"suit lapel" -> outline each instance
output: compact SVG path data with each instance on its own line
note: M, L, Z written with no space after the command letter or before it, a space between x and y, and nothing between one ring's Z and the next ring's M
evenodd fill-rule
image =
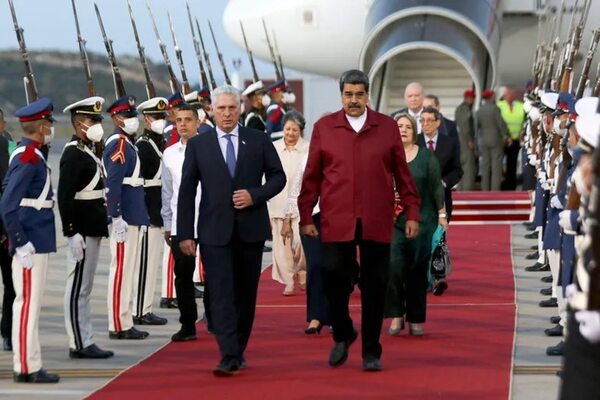
M244 161L246 153L247 141L247 134L241 126L238 131L239 132L238 141L238 149L236 161L235 176L238 176L241 170L241 166Z
M221 165L221 169L224 171L227 176L230 176L228 168L225 160L223 156L219 142L218 135L218 134L215 128L211 133L205 133L210 135L212 138L213 154L216 154L216 158L218 159L217 164Z

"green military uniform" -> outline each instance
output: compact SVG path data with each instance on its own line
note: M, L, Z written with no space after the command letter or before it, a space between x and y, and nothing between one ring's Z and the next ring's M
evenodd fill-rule
M481 189L487 191L492 190L496 191L500 189L502 173L502 160L504 152L504 144L509 135L508 129L496 104L491 101L485 100L476 113L475 121L478 132L479 151L481 155L481 162L480 167L481 177Z
M463 171L463 176L459 185L460 190L466 191L473 190L474 188L476 174L475 151L468 145L475 143L472 106L466 102L462 102L455 110L455 120L459 134L460 150L461 164Z

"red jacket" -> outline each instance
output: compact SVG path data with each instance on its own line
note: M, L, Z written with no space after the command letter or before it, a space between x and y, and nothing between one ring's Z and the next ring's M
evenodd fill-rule
M347 120L343 110L321 118L314 126L302 187L298 200L301 226L313 224L312 209L319 200L321 215L321 237L324 242L350 241L354 240L356 220L361 218L363 239L378 242L389 243L391 239L394 214L394 202L393 179L395 180L402 204L408 220L419 221L420 199L405 158L405 154L396 122L392 118L367 108L366 122L358 134L352 128Z

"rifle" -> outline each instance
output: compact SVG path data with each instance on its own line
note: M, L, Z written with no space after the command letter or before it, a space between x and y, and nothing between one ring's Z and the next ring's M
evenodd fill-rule
M282 61L281 55L278 49L275 32L273 30L273 42L276 55L281 73L282 80L285 81L285 75L283 66Z
M271 57L275 70L276 77L277 81L283 80L282 79L282 77L281 72L277 63L273 48L270 41L266 26L266 24L263 17L262 22L264 31L267 42L270 52Z
M77 34L77 38L79 45L79 49L82 63L87 84L88 96L96 96L96 92L90 69L90 65L86 49L86 42L81 35L77 12L75 4L75 0L71 0L72 4L73 12L76 28Z
M578 99L582 97L586 86L589 80L588 76L592 61L597 47L600 40L600 29L596 29L593 34L588 51L582 70L576 91L576 96Z
M141 44L136 24L134 18L131 5L130 0L127 0L130 18L138 50L140 60L144 74L146 82L146 89L147 95L149 99L156 97L156 92L155 87L152 81L146 57L144 48Z
M600 97L600 62L597 67L596 76L596 81L594 87L592 91L592 96L596 97Z
M22 58L25 64L25 75L23 79L25 90L27 104L38 99L38 93L32 68L29 58L24 38L24 29L18 25L16 14L12 0L9 0L9 4L11 11L17 38L19 45Z
M219 49L218 46L210 21L208 21L208 23L210 31L220 63L223 70L225 81L227 85L231 85L231 82L229 78L224 60L222 54Z
M155 34L166 66L168 71L171 89L172 93L181 92L181 87L179 82L174 72L167 52L166 45L162 41L151 9L148 2L146 2L146 5L151 18Z
M192 91L188 80L187 75L184 64L182 55L182 51L178 45L170 12L167 12L170 28L176 56L180 69L182 77L183 87L183 94L187 94Z
M198 33L200 42L202 49L204 60L206 64L210 79L211 83L211 85L213 89L217 87L217 85L212 72L212 69L208 53L207 53L203 40L199 23L197 18L195 18L196 26Z
M192 17L189 5L189 2L186 1L187 10L189 22L193 40L195 52L198 60L199 67L202 86L210 89L208 81L204 67L202 61L202 56L200 50L200 45L195 32L193 24Z
M247 41L243 25L241 19L240 22L240 26L242 33L244 41L244 43L247 53L252 70L253 74L253 82L257 82L260 80L257 73L253 58L252 52L249 47Z
M124 84L120 73L116 58L113 50L112 41L108 39L97 4L94 3L96 13L100 27L104 42L107 53L108 59L111 66L113 76L113 80L115 87L116 99L126 95Z

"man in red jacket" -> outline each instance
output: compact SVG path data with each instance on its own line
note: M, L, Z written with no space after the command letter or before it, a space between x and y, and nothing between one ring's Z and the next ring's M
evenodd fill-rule
M314 237L320 234L323 242L323 262L326 270L325 287L331 310L334 344L329 357L329 364L334 367L343 364L348 356L348 349L358 336L349 315L348 302L355 278L356 248L360 249L360 285L362 306L362 347L363 371L380 371L382 347L379 341L382 324L394 211L394 182L401 199L403 210L407 215L406 236L413 239L418 233L420 198L407 165L400 135L394 119L367 108L369 84L368 76L358 69L344 72L340 79L342 110L321 118L314 126L302 188L298 201L301 231L304 235ZM318 232L312 220L312 209L320 201L322 232Z

